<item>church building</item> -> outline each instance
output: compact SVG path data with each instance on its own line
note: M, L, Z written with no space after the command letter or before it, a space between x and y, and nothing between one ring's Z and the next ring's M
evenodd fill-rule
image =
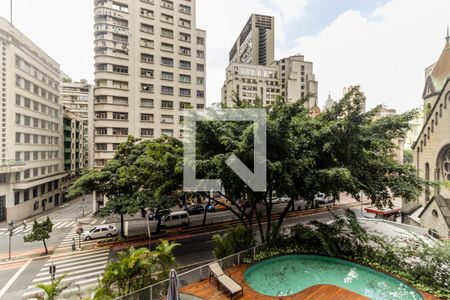
M419 176L427 180L442 183L438 186L426 186L425 190L418 200L409 203L403 202L402 208L403 222L427 228L435 236L445 239L450 238L450 36L447 28L446 43L439 60L425 71L426 79L423 95L424 105L424 124L417 139L412 145L413 155L413 161Z

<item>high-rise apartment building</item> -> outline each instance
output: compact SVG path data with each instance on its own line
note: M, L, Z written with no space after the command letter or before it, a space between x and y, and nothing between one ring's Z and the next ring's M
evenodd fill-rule
M226 76L224 84L222 88L222 103L230 107L234 105L234 101L238 98L243 101L252 102L258 97L264 105L269 105L274 103L277 97L282 97L285 101L290 102L297 101L309 95L308 102L304 104L310 109L317 105L317 101L318 85L313 72L313 63L304 60L303 55L296 55L276 61L269 66L249 64L231 63L226 70Z
M264 15L252 14L240 34L229 53L229 63L263 65L271 65L274 60L274 44L275 28L274 17Z
M60 69L58 63L49 56L6 20L0 17L0 80L2 88L0 95L1 110L0 130L1 134L0 151L0 221L19 220L39 213L58 204L61 199L60 181L65 175L62 166L62 125L62 116L59 95Z
M88 146L93 144L93 128L90 127L89 120L89 114L93 109L93 87L85 81L73 82L69 77L62 77L63 81L60 85L60 94L61 104L64 106L65 110L75 114L81 119L83 129L81 138L83 145L82 144L83 152L81 164L82 164L81 168L93 166L93 147ZM70 119L74 119L74 117L70 117ZM65 119L64 122L68 122Z
M95 0L95 80L93 125L94 129L94 167L101 167L112 158L119 144L126 141L128 135L144 138L153 138L163 135L182 137L182 109L187 108L205 108L205 31L196 28L196 0L144 0L136 1L114 0Z
M86 152L85 146L88 146L87 139L87 129L85 132L85 120L79 115L64 107L63 112L63 166L67 176L62 179L62 189L66 190L73 181L81 175L81 170L87 166L86 163L87 159L85 158Z

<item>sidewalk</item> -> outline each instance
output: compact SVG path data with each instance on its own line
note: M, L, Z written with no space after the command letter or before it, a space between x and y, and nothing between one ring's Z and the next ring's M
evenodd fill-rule
M45 248L43 247L41 248L23 251L17 251L11 252L11 260L9 260L9 254L7 253L0 253L0 264L3 262L15 261L24 259L28 259L38 257L42 257L47 256L45 252ZM55 249L55 247L48 247L48 255L50 255L52 254Z

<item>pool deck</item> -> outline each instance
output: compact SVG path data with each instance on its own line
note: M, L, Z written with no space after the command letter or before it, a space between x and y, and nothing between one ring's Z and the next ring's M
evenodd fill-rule
M356 300L367 300L368 298L342 288L332 285L317 285L306 289L294 295L286 296L273 297L260 294L255 291L248 286L243 278L243 274L249 265L242 264L244 265L238 265L224 271L228 275L242 287L244 292L242 296L234 296L233 299L250 300L258 299L259 300L271 300L275 299L292 300L345 300L349 299ZM186 286L182 288L180 292L196 296L205 300L226 300L230 299L230 295L222 286L219 291L217 287L217 282L212 278L210 282L206 279ZM437 298L428 294L422 293L424 300L437 300Z

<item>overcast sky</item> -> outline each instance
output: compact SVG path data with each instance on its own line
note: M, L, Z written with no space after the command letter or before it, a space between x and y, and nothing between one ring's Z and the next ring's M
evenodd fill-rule
M207 30L207 104L220 101L220 89L223 83L225 70L228 62L228 52L251 13L274 15L276 24L276 59L302 52L306 59L314 62L314 71L319 84L319 103L322 107L329 91L335 100L341 99L343 86L360 84L368 99L368 107L383 103L400 111L420 106L424 80L424 69L437 60L444 46L446 27L450 22L450 0L444 0L225 0L197 0L197 27ZM93 0L14 0L13 24L61 64L62 70L74 79L85 78L93 83ZM9 0L0 0L0 15L9 19Z

